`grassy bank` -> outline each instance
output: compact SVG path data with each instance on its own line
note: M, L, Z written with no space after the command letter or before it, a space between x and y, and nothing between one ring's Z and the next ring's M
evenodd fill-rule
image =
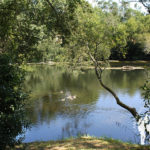
M108 138L101 138L89 137L85 136L87 137L71 138L65 140L55 141L41 142L37 142L25 144L20 145L15 147L15 150L86 150L88 149L93 150L97 149L104 150L149 150L150 148L150 146L143 146L135 144L120 142L122 141L115 140Z

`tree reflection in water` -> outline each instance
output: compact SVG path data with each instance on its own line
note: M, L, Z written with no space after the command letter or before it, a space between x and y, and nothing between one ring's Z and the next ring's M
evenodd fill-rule
M76 122L80 122L79 123L81 127L80 120L76 118L78 118L87 116L96 109L96 106L98 102L98 97L105 94L107 92L103 88L99 87L99 84L96 79L95 74L93 70L86 70L83 72L74 70L73 72L65 68L57 67L39 66L35 67L35 71L27 76L25 84L25 88L29 91L31 91L31 98L29 102L30 103L29 107L26 107L27 113L33 124L38 124L46 122L48 123L57 118L57 116L61 116L63 118L68 117L77 119L70 120L74 123L68 122L63 125L62 132L62 137L79 134L86 133L86 129L87 127L80 129ZM136 70L128 72L123 72L120 70L114 71L116 70L107 70L103 76L105 84L109 86L114 89L116 93L122 92L122 94L128 93L132 97L137 91L137 87L141 87L145 78L145 72L142 70ZM141 106L134 100L126 104L136 105L139 111ZM72 96L76 96L75 100L71 100L67 99L68 95ZM142 93L142 89L138 89L138 92ZM83 122L81 126L84 126Z
M70 122L66 123L64 127L62 129L62 139L67 136L68 137L75 136L79 136L87 134L87 133L86 129L90 127L92 125L89 123L85 122L82 124L82 128L79 127L80 118L79 120L79 118L75 118Z

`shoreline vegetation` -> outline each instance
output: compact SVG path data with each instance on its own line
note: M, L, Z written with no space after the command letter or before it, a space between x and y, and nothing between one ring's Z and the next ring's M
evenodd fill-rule
M150 63L150 60L140 60L126 61L122 60L124 61L116 60L110 60L107 62L112 63L126 63L139 64L139 63L142 64ZM36 62L26 63L29 64L48 64L53 65L62 63L65 64L70 64L70 62L59 62L51 61L48 61L44 62ZM86 62L82 62L82 64L92 64L92 61L84 61ZM78 64L80 64L79 62Z
M111 138L99 138L88 136L83 136L75 138L71 137L72 138L62 140L54 141L40 142L24 143L20 145L15 146L15 148L11 150L88 150L86 149L94 150L98 149L103 150L149 150L150 148L150 146L146 146L135 144L124 142L117 140L115 140Z
M147 9L146 13L140 10L137 4L134 10L130 6L131 1L121 0L120 2L116 2L113 0L96 0L96 5L94 6L86 0L0 0L0 85L0 150L5 150L6 146L12 147L21 141L18 135L22 134L24 130L28 128L29 124L27 118L25 104L27 100L30 104L29 97L34 86L37 95L43 94L45 97L48 92L60 89L65 85L69 87L72 86L73 80L69 84L63 83L59 89L60 82L57 82L57 89L50 83L54 79L40 74L42 79L40 88L41 94L36 86L36 82L40 80L39 75L35 76L35 80L33 80L30 91L25 87L24 83L26 79L26 73L38 70L41 66L41 71L45 65L47 70L55 64L57 70L53 73L53 77L59 77L63 80L56 71L63 67L62 71L68 68L69 76L78 77L79 73L84 73L86 70L95 68L95 76L92 77L99 79L96 81L115 98L117 104L129 111L134 117L139 119L139 116L134 107L132 108L122 102L114 91L103 83L102 76L103 69L118 69L118 74L122 71L128 71L137 69L149 69L149 71L145 71L147 75L146 82L144 79L142 88L145 106L149 109L150 105L150 96L149 92L150 88L150 82L148 77L150 69L150 61L123 61L112 61L107 64L108 60L150 60L150 14L150 9L149 0L140 0L136 2L141 4ZM72 144L67 147L74 146L76 149L76 144L83 144L83 148L95 148L106 144L102 143L97 146L98 141L94 144L81 139L71 140L66 144ZM89 99L93 98L96 92L97 92L93 82L92 87L85 89L87 93L84 98L89 97ZM61 102L60 105L53 105L50 100L51 106L50 110L61 109ZM51 111L47 111L50 107L43 107L45 113L46 111L51 114ZM90 98L88 91L93 87L93 91ZM69 95L67 98L73 99L76 95ZM146 129L147 122L144 122L145 132L149 134ZM112 72L110 79L117 75ZM130 85L137 82L136 77ZM35 119L34 113L29 119ZM34 150L34 144L31 143L31 149ZM36 149L53 149L48 147L41 148ZM39 62L37 63L30 63L26 64L26 62ZM68 76L64 73L67 82ZM86 83L81 87L79 89L86 86ZM26 87L30 86L27 82ZM48 81L48 84L42 84ZM52 99L56 97L52 95ZM111 149L116 148L110 146Z
M112 70L125 70L123 71L130 70L142 70L146 68L150 63L150 61L139 60L137 61L122 61L114 60L110 60L109 63L110 65L108 67L104 67L101 69ZM80 67L84 69L94 69L94 65L93 67L92 62L87 61L89 62L77 63L72 63L72 64L68 62L57 62L50 61L46 62L32 63L27 63L27 65L49 65L51 66L56 65L60 66L58 65L70 65L74 64L72 65L76 67L76 68Z

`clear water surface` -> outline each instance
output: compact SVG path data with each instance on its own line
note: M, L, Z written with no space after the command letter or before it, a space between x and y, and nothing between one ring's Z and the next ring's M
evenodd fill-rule
M44 66L33 66L34 71L26 76L25 89L31 92L31 98L28 102L26 109L26 114L31 123L30 129L25 130L25 138L23 142L44 141L52 140L56 140L73 136L77 136L85 134L98 137L102 136L107 137L111 137L115 139L136 143L140 143L140 138L135 121L131 114L126 110L117 105L114 98L104 89L100 85L93 70L72 70L66 67L61 67L42 65ZM146 77L146 74L144 70L123 71L121 70L108 70L104 72L103 77L104 83L113 89L117 93L119 97L124 103L136 108L140 113L143 109L143 100L141 94L142 92L140 88L143 84Z

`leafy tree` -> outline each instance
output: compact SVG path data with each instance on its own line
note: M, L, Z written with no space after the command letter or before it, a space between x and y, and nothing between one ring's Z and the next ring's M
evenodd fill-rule
M38 38L37 36L38 30L34 28L35 21L34 14L35 12L31 9L34 5L30 1L26 0L22 0L18 1L14 0L4 0L0 2L0 23L1 21L0 28L0 149L4 149L8 146L12 146L20 141L22 139L16 139L17 135L22 133L24 128L27 127L27 122L26 122L23 110L24 110L24 103L26 98L26 94L24 94L22 86L23 81L24 77L24 71L20 69L19 64L21 64L25 61L28 60L28 56L30 56L36 48L35 45L37 42Z
M42 40L43 41L40 41L37 48L38 52L37 52L38 54L41 53L41 58L39 58L44 60L42 61L50 61L48 60L55 61L64 61L64 57L63 57L65 49L64 51L64 49L61 45L62 42L61 37L59 40L59 36L57 37L54 39L53 39L50 37L47 38ZM36 55L35 60L37 57Z
M145 53L148 54L150 54L150 34L147 35L146 34L143 40L145 41L143 41L144 45L144 49L143 47Z
M103 70L107 64L107 59L108 59L110 55L110 51L115 45L119 45L120 42L124 43L124 47L126 46L127 38L130 35L126 34L128 33L125 23L115 24L116 29L112 27L110 19L108 15L107 16L101 11L96 9L88 12L86 11L84 12L81 7L78 9L80 16L78 17L79 21L79 27L69 40L71 41L70 44L70 48L69 46L70 53L68 52L69 56L73 59L81 60L80 57L88 57L86 58L92 60L93 64L95 67L95 72L101 86L109 92L115 99L117 104L127 110L134 116L137 121L140 119L140 115L139 115L134 107L130 107L122 102L114 91L106 85L104 84L103 79ZM135 21L131 19L131 25L133 24L131 27L129 22L129 24L130 30L134 30L133 33L137 30L137 27L134 27L134 22ZM121 39L124 37L125 41ZM86 17L86 20L82 19ZM77 47L80 46L80 49ZM71 51L70 49L71 46ZM82 55L81 53L82 50Z
M27 121L25 120L24 111L24 100L26 99L26 95L23 91L22 85L23 77L24 76L22 70L17 66L19 65L10 65L10 61L9 56L5 54L1 54L0 57L0 148L5 150L6 146L12 146L17 143L20 142L21 138L17 139L16 138L17 135L22 133L24 128L26 128L28 125Z
M30 1L23 0L19 1L11 0L8 1L6 0L0 2L0 23L1 21L0 28L1 32L0 33L0 49L2 53L10 53L12 57L11 56L12 61L16 62L21 63L27 59L30 54L32 55L33 51L35 51L35 43L36 45L38 39L37 35L38 31L35 27L34 24L36 24L36 22L34 16L34 12L33 3L28 2Z
M12 134L11 138L3 142L3 147L11 144L16 134L21 132L21 122L23 122L17 113L21 111L24 98L21 86L21 80L23 83L22 73L18 66L13 64L21 64L28 61L55 60L53 61L64 60L78 62L92 60L95 67L96 74L101 85L114 96L118 104L131 112L134 117L139 118L139 116L134 108L131 108L122 103L114 92L103 83L102 78L102 73L107 61L109 58L128 59L139 58L139 56L145 57L146 54L149 54L149 43L150 21L149 16L145 16L138 12L128 8L128 3L122 1L122 5L118 6L114 1L99 1L99 7L93 8L89 3L84 0L57 0L53 1L49 0L40 0L42 1L34 0L22 0L18 1L14 0L2 0L0 3L0 60L2 75L0 75L1 86L0 91L2 95L0 99L1 106L5 106L0 113L2 122L7 121L6 112L11 116L11 119L17 114L18 127L18 131ZM11 130L10 126L5 130L7 131ZM144 36L143 40L139 37ZM136 52L133 51L136 47Z
M70 0L59 2L61 1L52 1L52 7L50 1L42 0L43 1L22 0L18 1L14 0L2 0L0 3L0 58L0 109L0 148L4 149L8 146L12 146L20 141L16 139L17 135L22 133L24 128L28 126L27 125L23 114L25 95L23 91L22 85L24 74L24 72L20 69L20 65L25 62L33 60L33 58L40 59L42 54L37 51L39 45L40 48L40 43L39 41L43 42L45 38L44 36L47 35L44 27L46 26L52 35L53 31L55 34L51 37L54 38L58 33L63 37L69 35L70 31L66 22L73 19L72 13L76 7L76 4L80 2L79 0ZM31 56L35 54L37 56Z

